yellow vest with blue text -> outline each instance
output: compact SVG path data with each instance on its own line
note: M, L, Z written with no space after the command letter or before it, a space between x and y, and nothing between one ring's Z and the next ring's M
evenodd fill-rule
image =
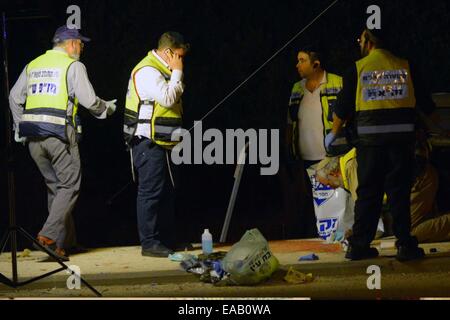
M138 71L145 67L152 67L159 71L168 82L171 76L171 71L159 61L151 51L147 56L133 69L129 83L126 101L126 105L124 123L124 134L126 142L130 142L136 131L138 123L150 123L151 140L162 147L169 149L176 145L179 141L172 140L172 135L174 131L181 128L182 122L182 107L181 100L171 107L167 108L162 106L156 101L141 101L135 85L135 76ZM148 105L153 108L152 119L139 119L139 113L141 105Z
M356 95L356 120L359 143L368 144L377 144L405 142L410 141L414 138L415 122L415 108L416 102L415 93L408 61L399 58L384 49L375 49L366 57L356 62L358 78L358 85Z
M322 121L324 128L324 137L332 130L333 122L333 114L335 106L337 100L337 96L342 89L343 85L342 77L331 73L326 74L327 82L322 86L320 95L322 110ZM298 113L301 102L304 96L304 90L300 82L294 83L289 103L289 114L292 121L292 139L290 149L293 156L298 159L300 157L298 129ZM336 155L342 154L350 150L346 139L343 134L339 135L331 149L331 154Z
M66 127L68 124L77 127L76 121L77 115L78 103L77 99L69 97L67 83L67 73L70 66L75 60L69 57L67 53L55 50L48 50L48 51L28 64L26 72L27 74L27 97L24 112L19 127L19 132L22 137L56 137L66 141L67 140ZM74 103L72 118L67 117L67 111L69 99Z

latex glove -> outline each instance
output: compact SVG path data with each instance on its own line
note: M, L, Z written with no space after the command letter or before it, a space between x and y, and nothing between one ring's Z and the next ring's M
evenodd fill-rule
M337 138L335 134L332 132L330 132L325 138L325 148L328 153L330 151L331 146L336 139Z
M115 100L105 101L106 111L107 109L107 115L110 116L115 112L117 107L116 105L117 99L113 99Z
M25 142L26 144L27 138L25 137L20 137L19 135L19 131L18 129L16 130L15 131L14 139L16 143L22 143L20 144L25 145Z

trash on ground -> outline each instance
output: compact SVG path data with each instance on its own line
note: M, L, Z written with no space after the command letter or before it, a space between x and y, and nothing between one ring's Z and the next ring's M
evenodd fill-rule
M315 254L314 253L312 254L306 255L299 258L299 261L315 261L319 260L319 257Z
M184 253L173 253L175 254L170 254L168 257L171 261L180 262L191 259L196 258L195 256L190 254Z
M214 252L210 254L203 254L203 253L198 255L198 259L201 261L205 261L208 260L212 261L217 260L221 260L226 256L227 252L221 251L217 251L219 252Z
M196 274L202 276L205 272L205 268L201 267L192 267L194 268L190 268L188 272L191 273Z
M23 258L30 257L31 251L29 249L25 249L23 252L18 255L19 257Z
M195 274L200 276L200 281L210 283L216 283L222 280L226 275L225 271L222 269L220 260L218 258L224 257L226 253L224 252L218 252L207 255L202 254L198 257L191 255L185 260L181 261L180 266L187 272Z
M246 232L239 242L235 243L222 261L221 265L223 270L230 275L224 279L227 285L256 285L270 278L274 272L279 268L279 261L273 254L270 249L267 241L256 228Z
M285 281L292 284L302 284L311 282L315 279L314 278L312 273L305 274L295 270L291 267L290 267L285 277L284 278Z
M278 259L272 253L269 248L267 241L257 229L254 229L246 232L239 242L233 245L229 252L215 252L208 254L201 254L197 257L192 255L182 257L187 259L181 261L180 266L187 272L200 275L200 281L208 283L212 283L218 286L239 285L255 285L270 278L277 269L279 265ZM181 259L181 256L175 256L171 258L175 258Z
M191 269L201 267L201 265L196 256L191 257L191 258L181 261L180 266L187 272L191 272Z

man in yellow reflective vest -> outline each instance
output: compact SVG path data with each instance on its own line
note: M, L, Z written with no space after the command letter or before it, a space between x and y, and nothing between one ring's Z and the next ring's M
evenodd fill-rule
M339 97L336 108L332 132L326 136L326 148L332 143L344 122L352 118L358 135L356 144L358 169L357 174L358 179L357 200L355 206L355 222L346 257L351 260L359 260L377 257L379 253L375 248L371 248L370 244L375 235L385 192L393 219L393 230L396 237L397 259L403 261L419 259L425 255L423 249L419 248L417 239L411 235L410 196L413 178L414 149L415 137L416 105L427 115L433 113L435 107L430 95L426 94L425 84L420 84L420 77L415 78L408 61L401 59L384 49L383 41L387 39L387 32L383 30L371 30L365 29L359 39L361 51L363 57L344 79L344 88Z
M134 169L137 174L138 184L137 209L138 227L143 256L158 257L166 257L173 252L175 237L173 230L175 210L175 190L174 169L171 164L170 158L170 151L178 142L173 135L182 126L182 108L181 97L184 91L183 76L183 60L189 48L182 35L177 32L166 32L159 39L158 48L150 51L147 56L142 59L132 71L128 87L124 124L124 133L126 141L131 150Z
M304 185L306 189L305 205L310 209L300 211L310 213L310 216L301 216L301 226L304 230L301 236L312 237L316 235L315 221L313 205L312 188L306 169L322 160L327 154L325 147L325 137L332 129L332 118L338 94L342 88L342 78L325 70L326 63L322 50L314 46L307 46L299 51L297 56L298 62L296 66L302 80L294 84L289 101L288 112L287 143L291 160L301 160L303 164ZM343 154L350 149L346 138L343 134L334 141L329 153L333 155Z
M48 205L49 215L42 229L38 234L38 241L58 256L63 260L68 261L67 249L71 249L76 243L72 212L78 198L80 188L81 176L80 158L78 147L78 137L81 133L81 125L77 114L78 104L83 105L91 114L100 119L104 119L116 110L115 101L104 101L96 96L88 77L84 64L78 61L83 50L84 43L91 40L81 35L77 29L72 29L62 26L56 30L53 40L54 47L28 64L23 71L11 91L9 100L14 122L15 140L22 143L28 142L29 151L45 180L48 192Z

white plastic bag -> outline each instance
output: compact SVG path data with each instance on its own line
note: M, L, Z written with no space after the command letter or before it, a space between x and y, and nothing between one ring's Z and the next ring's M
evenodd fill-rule
M316 179L314 167L309 167L307 171L311 181L315 213L317 221L317 228L319 236L328 242L333 242L336 240L343 240L345 234L347 230L352 229L354 222L354 202L349 193L342 188L333 189L333 188L323 185ZM384 233L384 226L382 220L380 219L377 230Z
M310 178L312 189L315 213L317 221L317 228L319 236L326 241L333 242L338 234L341 239L347 230L352 228L354 218L353 213L348 210L348 203L349 195L343 188L334 189L320 183L316 178L314 167L306 169Z
M235 243L222 261L222 266L223 270L230 274L229 279L232 283L239 285L254 285L266 280L271 277L273 273L277 270L279 263L278 259L273 255L269 248L267 240L263 236L257 229L253 229L246 232L239 242Z

